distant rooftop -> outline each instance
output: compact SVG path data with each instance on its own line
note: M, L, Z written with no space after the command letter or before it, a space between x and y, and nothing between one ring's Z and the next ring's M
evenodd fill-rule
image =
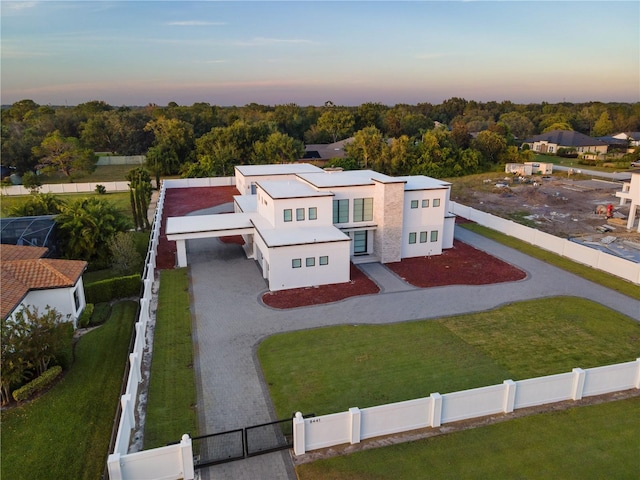
M261 165L245 165L237 166L234 168L244 176L255 176L278 175L299 174L303 173L322 172L322 169L313 165L304 163L297 163L295 164L283 164Z

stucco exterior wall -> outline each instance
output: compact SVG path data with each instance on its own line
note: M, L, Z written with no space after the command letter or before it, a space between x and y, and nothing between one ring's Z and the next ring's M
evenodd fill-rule
M407 258L419 256L438 255L442 253L444 233L444 223L445 211L448 189L441 189L437 190L405 191L403 215L402 254L402 258ZM411 233L415 233L415 243L410 243ZM426 241L422 241L421 232L426 232ZM417 202L417 208L411 208L412 202ZM432 237L432 232L438 232L434 241ZM428 201L427 206L423 206L423 201ZM434 200L440 203L434 207Z
M38 307L40 313L44 313L47 305L61 313L64 321L72 321L75 329L77 326L77 320L84 309L86 304L82 279L73 287L42 290L33 290L28 293L22 302L23 306L33 306ZM76 290L78 295L78 306L76 309L76 303L74 297Z

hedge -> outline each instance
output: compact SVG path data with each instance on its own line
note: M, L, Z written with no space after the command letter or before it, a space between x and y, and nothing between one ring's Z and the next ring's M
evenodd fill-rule
M26 400L47 387L62 373L62 366L57 365L57 366L52 367L35 379L16 390L12 394L14 399L18 402Z
M141 274L119 277L99 281L85 285L85 296L88 303L103 303L118 299L132 297L138 297L140 292L141 278Z
M83 311L78 320L78 328L86 328L89 324L94 311L94 303L87 303Z

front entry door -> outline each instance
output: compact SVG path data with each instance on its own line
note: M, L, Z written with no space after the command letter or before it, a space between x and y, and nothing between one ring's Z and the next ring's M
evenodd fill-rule
M367 254L368 232L366 231L362 231L354 232L354 255L360 255Z

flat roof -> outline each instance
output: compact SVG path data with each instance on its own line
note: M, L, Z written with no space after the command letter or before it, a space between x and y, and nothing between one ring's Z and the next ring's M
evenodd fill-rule
M274 199L298 198L313 197L332 196L333 194L329 192L324 192L316 190L310 186L296 179L297 180L268 180L258 181L257 185L263 189L267 195Z
M415 176L408 176L398 177L396 178L401 179L406 182L405 187L405 191L419 190L436 189L441 189L446 188L451 185L451 183L430 177L419 175Z
M206 232L230 230L246 228L254 228L250 218L256 214L252 213L231 213L229 214L195 215L191 216L175 217L168 217L166 227L166 234L171 235Z
M286 175L317 172L322 172L322 169L313 165L305 163L297 163L295 164L282 164L260 165L243 165L235 166L235 169L244 176L255 176L278 175Z
M372 170L350 170L348 171L331 171L333 172L322 171L318 173L308 173L298 174L298 177L319 188L344 187L352 186L373 185L374 183L373 179L385 183L395 183L403 181Z
M257 195L237 195L233 197L234 201L238 206L243 213L253 212L257 211Z
M275 247L335 242L342 241L350 241L349 236L342 232L337 228L333 226L317 227L295 227L275 229L264 220L257 218L253 220L256 232L264 241L268 247Z

